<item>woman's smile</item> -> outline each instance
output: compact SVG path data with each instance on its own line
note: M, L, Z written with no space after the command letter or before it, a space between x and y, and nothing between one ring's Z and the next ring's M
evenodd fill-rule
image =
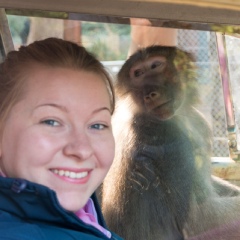
M76 183L83 184L87 182L90 176L90 174L92 170L90 169L73 170L69 169L64 169L59 168L55 169L51 169L51 173L52 172L58 177L64 181L70 182L72 183Z

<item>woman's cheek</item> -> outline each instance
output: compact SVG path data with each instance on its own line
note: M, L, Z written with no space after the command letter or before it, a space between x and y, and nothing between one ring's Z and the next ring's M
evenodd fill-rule
M34 138L30 138L29 146L26 147L29 148L29 149L36 158L37 159L41 158L41 162L46 162L50 161L53 156L61 147L61 140L62 139L51 136L42 135L34 134L36 135L32 137Z

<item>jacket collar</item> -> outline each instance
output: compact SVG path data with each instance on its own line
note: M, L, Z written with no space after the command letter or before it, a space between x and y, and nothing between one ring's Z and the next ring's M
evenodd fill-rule
M44 224L47 223L55 225L63 225L67 228L80 230L81 226L86 230L88 228L95 231L95 228L92 227L85 224L73 213L62 208L58 202L55 192L47 187L23 179L9 178L0 177L0 210L7 212L11 214L24 220L30 221L36 223L40 223ZM106 227L101 213L100 212L100 208L95 195L90 198L92 198L96 207L97 214L99 215L99 223L104 227Z

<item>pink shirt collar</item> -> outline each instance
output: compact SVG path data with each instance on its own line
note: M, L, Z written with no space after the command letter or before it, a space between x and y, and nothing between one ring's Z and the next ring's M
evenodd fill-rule
M111 234L108 230L104 228L100 225L98 223L98 219L94 204L91 198L90 198L84 207L75 213L80 219L86 223L91 225L98 229L99 230L103 233L109 238L111 238Z

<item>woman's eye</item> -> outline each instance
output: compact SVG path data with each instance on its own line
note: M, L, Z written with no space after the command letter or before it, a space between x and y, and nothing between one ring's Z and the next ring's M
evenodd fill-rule
M108 127L106 126L108 125L100 124L94 124L90 126L91 129L102 130Z
M44 124L52 126L59 126L60 124L58 121L50 119L48 119L40 122L43 124Z

